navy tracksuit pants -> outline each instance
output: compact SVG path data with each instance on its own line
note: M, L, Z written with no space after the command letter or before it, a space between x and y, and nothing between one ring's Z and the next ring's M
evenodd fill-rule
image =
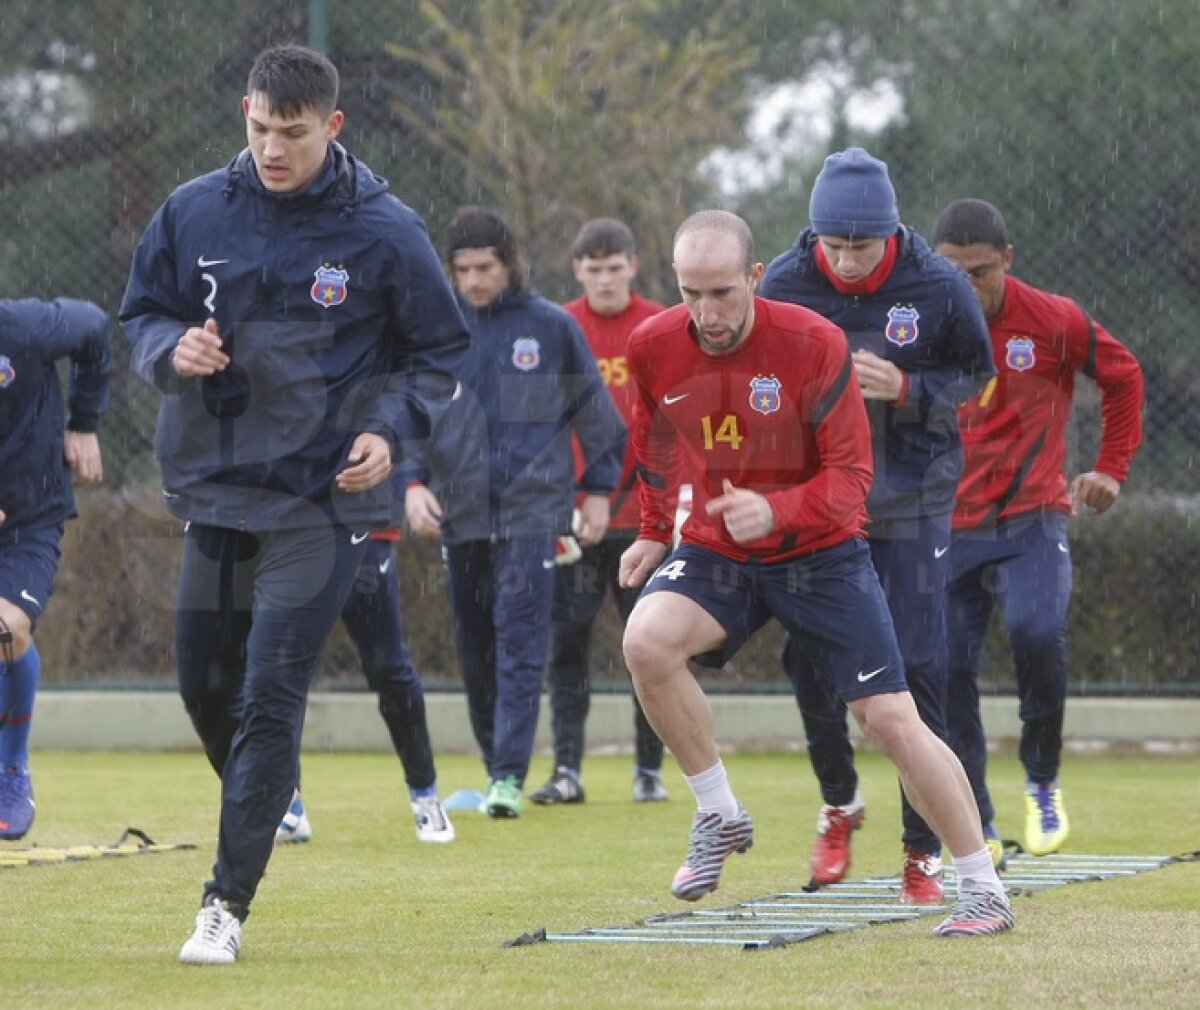
M539 711L540 697L549 639L554 589L556 536L523 539L470 541L444 545L458 656L466 692L471 725L490 779L498 780L513 776L522 786L528 773Z
M1022 725L1019 754L1028 779L1042 783L1058 778L1067 690L1066 625L1072 586L1072 573L1065 515L1059 511L1018 517L986 530L955 532L951 553L947 621L950 660L948 702L949 742L962 762L972 786L984 825L996 816L986 785L987 744L980 716L978 682L982 646L994 605L1000 605L1013 655L1019 698L1019 712Z
M218 857L205 889L248 909L271 855L276 829L288 807L297 781L299 752L308 693L326 639L340 613L364 554L366 537L341 526L255 533L190 523L184 541L177 606L176 646L180 693L211 764L222 780Z
M641 591L623 588L618 584L619 559L633 542L634 534L607 535L598 545L583 548L581 558L573 564L559 566L556 575L553 615L553 628L546 677L551 712L555 765L579 771L585 748L585 726L590 706L590 649L593 628L607 592L611 590L623 628ZM633 694L636 763L639 767L654 771L662 767L664 746L646 719L637 698Z
M423 686L413 665L404 635L404 622L393 545L390 541L371 539L340 616L357 650L370 688L377 693L379 710L403 767L406 783L411 789L422 790L434 785L436 774L425 709Z

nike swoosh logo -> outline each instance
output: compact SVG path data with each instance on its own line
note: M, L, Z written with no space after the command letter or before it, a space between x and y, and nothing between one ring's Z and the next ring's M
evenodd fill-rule
M1067 545L1058 541L1056 545L1059 551L1065 554L1070 552Z
M197 263L198 267L203 268L215 265L225 264L230 261L227 259L207 259L202 255L198 258Z
M543 568L548 570L556 567L556 562L551 559L543 559L542 564Z
M935 547L933 552L935 559L941 558L945 555L949 548L948 546L937 548L939 547Z
M389 569L391 565L392 560L390 557L381 563L378 567L380 574L386 574Z
M361 534L351 534L350 539L352 545L356 545L360 544L368 538L370 534L369 532Z
M868 673L865 673L861 671L858 672L857 677L858 681L864 683L872 679L887 669L887 665L886 664Z
M667 395L662 396L664 405L671 405L691 395L687 392L673 396Z
M28 592L28 590L22 589L20 593L21 598L34 605L40 610L42 609L42 605L33 595Z

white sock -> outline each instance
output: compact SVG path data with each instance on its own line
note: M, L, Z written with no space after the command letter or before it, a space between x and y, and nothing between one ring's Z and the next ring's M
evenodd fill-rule
M959 893L971 890L979 891L983 890L1003 895L1006 891L992 863L990 854L986 846L973 854L960 858L953 858L953 864L958 877Z
M725 767L719 759L716 765L694 776L685 776L686 781L696 797L698 810L703 813L717 812L725 819L733 819L738 815L739 804L730 787Z

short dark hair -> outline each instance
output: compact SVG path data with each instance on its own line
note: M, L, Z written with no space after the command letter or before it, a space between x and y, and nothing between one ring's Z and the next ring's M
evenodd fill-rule
M695 231L710 230L732 237L738 244L744 260L744 267L748 272L755 264L755 245L752 231L745 220L732 212L721 210L702 210L691 215L680 225L675 234L672 249L677 246L681 238Z
M624 255L631 258L636 254L636 243L634 235L630 227L618 219L602 217L587 221L582 227L573 242L571 252L572 258L576 260L584 258L601 259L616 255Z
M977 199L961 199L951 203L938 215L933 228L932 243L935 247L941 244L964 246L983 244L989 245L1003 252L1009 247L1010 242L1006 223L1000 211L990 203Z
M492 209L474 205L466 205L457 210L446 230L443 238L446 264L453 269L455 253L467 249L489 249L509 268L511 286L517 288L527 287L529 275L528 267L518 252L515 234L509 224L499 212Z
M258 55L249 73L247 87L247 95L261 94L265 96L270 113L286 118L300 116L310 109L324 117L333 113L337 106L339 91L339 74L333 63L320 53L300 45L282 45L265 50Z

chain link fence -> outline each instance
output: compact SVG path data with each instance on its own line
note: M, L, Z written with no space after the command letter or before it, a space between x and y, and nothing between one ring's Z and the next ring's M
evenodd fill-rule
M434 238L461 202L504 202L406 129L399 107L433 101L434 82L388 55L387 42L414 44L415 5L212 1L203 7L178 1L83 4L11 0L0 15L0 293L5 297L77 296L95 300L116 316L132 249L155 208L175 185L233 158L245 140L239 106L247 71L257 50L273 42L324 39L341 72L347 124L342 139L426 219ZM1025 154L1041 170L1043 188L1031 196L1026 165L997 166L980 143L977 165L988 163L987 186L965 192L959 179L935 179L919 142L900 122L879 135L874 150L889 160L905 220L927 234L939 205L958 196L983 196L1004 208L1017 246L1017 273L1027 281L1076 298L1140 356L1146 371L1146 439L1121 500L1110 515L1072 521L1076 582L1070 632L1073 683L1076 691L1200 693L1200 410L1200 355L1193 326L1200 268L1194 228L1181 235L1169 205L1148 216L1136 193L1118 188L1096 192L1090 213L1070 217L1045 196L1058 169L1035 148ZM56 600L43 636L48 682L173 683L171 609L179 530L159 506L151 439L159 396L128 370L128 349L114 322L117 367L103 437L106 485L81 495L81 517L68 529ZM400 546L413 654L432 685L456 685L452 640L437 554L428 544ZM710 687L780 689L776 634L765 634ZM1069 459L1072 473L1091 467L1099 434L1098 397L1086 380L1078 388ZM598 682L616 690L626 685L615 618L607 614L597 636ZM1074 93L1071 128L1101 152L1107 98L1095 92L1084 109L1073 82L1063 81L1063 94ZM1149 176L1191 159L1192 152L1168 130L1145 136L1144 172ZM337 683L358 684L357 659L340 633L330 647L326 673ZM1011 667L998 630L988 652L987 683L995 691L1012 688ZM572 297L564 247L559 265L534 279L551 298ZM778 214L749 198L741 208L761 235L781 235ZM667 270L644 269L642 287L661 298L674 289ZM1141 74L1133 84L1197 94L1199 81L1158 81ZM795 229L804 224L805 182L795 180ZM764 260L782 250L778 247L759 249ZM1178 197L1196 203L1194 188ZM1166 256L1163 233L1175 239Z

